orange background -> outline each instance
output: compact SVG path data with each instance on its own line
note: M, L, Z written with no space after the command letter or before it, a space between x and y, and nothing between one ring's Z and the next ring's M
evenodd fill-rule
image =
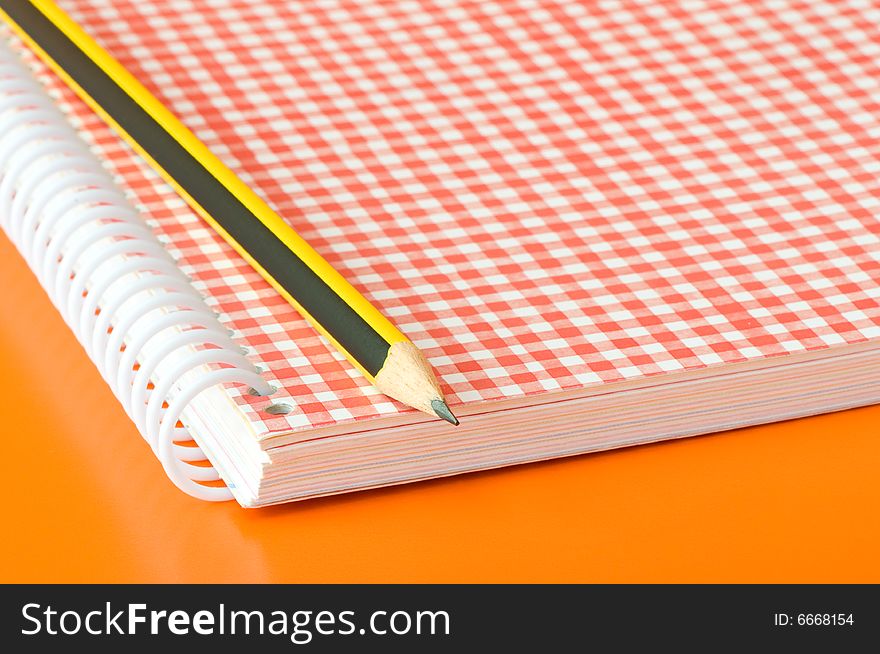
M11 244L0 235L0 276L4 285L0 340L4 499L0 511L0 582L880 582L880 483L878 479L880 406L690 439L257 510L243 510L234 503L202 504L175 489Z

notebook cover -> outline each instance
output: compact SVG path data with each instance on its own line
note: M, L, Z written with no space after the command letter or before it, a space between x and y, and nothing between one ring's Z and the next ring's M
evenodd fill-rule
M868 2L637 0L578 2L563 0L333 0L271 3L241 0L62 0L58 2L306 239L423 349L441 377L451 406L514 398L540 402L542 395L690 371L880 341L880 7ZM340 424L412 411L379 394L53 75L28 56L189 275L280 391L271 400L227 390L260 434ZM289 415L265 414L269 401L293 404Z

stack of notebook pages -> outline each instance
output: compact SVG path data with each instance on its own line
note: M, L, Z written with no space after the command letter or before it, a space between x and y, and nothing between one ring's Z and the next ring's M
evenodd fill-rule
M858 0L824 3L789 0L626 0L596 3L561 0L269 3L244 1L64 0L58 4L140 80L424 352L439 375L458 428L407 408L380 394L166 186L89 108L10 37L120 185L273 392L262 396L239 384L217 384L188 403L180 418L242 506L257 506L718 431L879 402L880 389L880 10Z

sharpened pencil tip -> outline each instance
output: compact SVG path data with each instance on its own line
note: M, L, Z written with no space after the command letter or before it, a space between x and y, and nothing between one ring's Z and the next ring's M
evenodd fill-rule
M448 406L443 400L437 399L431 401L431 406L434 411L439 417L456 426L460 424L458 419L453 415Z

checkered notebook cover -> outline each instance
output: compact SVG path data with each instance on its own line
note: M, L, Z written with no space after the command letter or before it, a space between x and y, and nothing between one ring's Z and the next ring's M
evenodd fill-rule
M444 383L451 406L550 393L880 341L880 6L872 1L722 0L302 0L63 0L59 4L133 73L426 353ZM409 411L378 393L67 89L46 72L44 78L80 124L173 253L279 391L271 400L228 391L261 434L345 423ZM289 401L294 412L276 417L264 412L269 402Z

